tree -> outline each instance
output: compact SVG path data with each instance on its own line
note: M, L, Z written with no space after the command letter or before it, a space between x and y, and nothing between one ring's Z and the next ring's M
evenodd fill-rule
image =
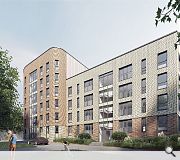
M166 6L162 7L164 8L159 8L158 6L158 9L156 13L155 22L156 26L157 26L159 22L165 23L168 22L170 23L173 19L176 24L179 19L180 21L180 0L169 0L169 1ZM178 36L177 34L178 39L176 44L175 45L176 49L178 47L176 46L180 44L180 32L178 32Z
M5 51L0 48L0 129L6 130L9 129L17 130L21 130L23 125L22 110L22 109L18 100L19 95L16 88L19 80L19 76L18 73L17 68L13 68L10 63L12 62L12 57L8 56L8 52L7 50Z

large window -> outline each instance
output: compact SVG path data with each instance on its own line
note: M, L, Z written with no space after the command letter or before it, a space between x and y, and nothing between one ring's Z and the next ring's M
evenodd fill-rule
M128 79L132 77L132 64L127 66L126 66L119 69L119 79L120 81Z
M141 84L141 92L142 94L146 93L146 79L142 79Z
M141 112L144 113L146 112L146 98L142 98L141 103Z
M56 108L59 107L59 99L55 99L55 106Z
M77 95L79 95L80 87L78 83L77 86Z
M55 72L58 72L59 68L59 60L55 60L54 64L55 70Z
M49 62L47 62L46 65L46 72L49 72Z
M161 116L158 116L157 121L158 119L158 131L162 131L167 130L168 119L169 118L165 115Z
M49 110L49 101L46 101L46 110Z
M93 109L88 109L90 110L85 110L84 113L84 121L94 120L93 119Z
M55 73L55 77L54 77L55 79L55 83L58 83L59 81L59 73Z
M30 83L36 80L37 80L37 70L36 70L32 72L31 71L29 78Z
M126 85L119 86L119 98L121 99L122 98L131 97L132 95L132 83L128 83L130 84L124 84Z
M92 106L93 104L93 94L85 96L84 97L84 107L88 106Z
M68 110L72 110L72 100L68 100Z
M124 103L120 103L119 106L119 112L120 116L129 115L133 114L132 113L132 102L126 102Z
M158 95L157 105L157 109L158 111L163 110L169 109L168 108L168 95L166 94L162 94L164 95Z
M71 97L72 95L72 87L68 87L68 97Z
M113 88L108 88L110 89L106 89L99 92L99 103L105 103L111 101L113 101Z
M106 118L104 119L108 118L112 118L113 116L113 105L111 104L112 105L107 105L99 107L99 114L100 112L99 117L101 119L103 119Z
M43 66L41 66L40 69L40 76L44 75L43 74Z
M49 113L47 113L46 116L46 122L49 122Z
M142 118L141 121L141 130L142 132L146 132L147 126L147 119L146 118Z
M143 59L141 62L141 74L146 74L146 59Z
M158 65L158 69L161 68L168 66L167 65L167 51L166 51L162 53L160 53L159 52L158 57L157 61Z
M49 88L46 88L46 98L50 97L49 96Z
M124 120L120 121L120 131L123 132L132 132L132 119L128 120Z
M46 86L49 85L49 75L47 75L46 78Z
M59 126L55 126L55 133L59 133Z
M162 73L164 74L159 74L158 77L157 82L158 80L158 89L168 88L167 87L167 73Z
M55 112L55 120L59 120L59 113L57 112Z
M55 86L55 96L58 96L59 92L59 87L57 86Z
M85 124L84 127L84 133L94 134L93 133L93 124Z
M72 126L68 126L68 136L72 135Z
M100 87L105 87L113 84L113 72L108 72L110 73L106 73L104 74L99 76L99 87L102 88Z
M43 86L43 79L40 79L40 88L44 87Z
M72 113L68 113L68 123L72 123Z
M77 111L77 122L79 122L80 118L79 111Z
M79 108L80 107L79 96L77 99L77 108Z
M93 79L89 80L84 82L84 92L87 92L93 90Z

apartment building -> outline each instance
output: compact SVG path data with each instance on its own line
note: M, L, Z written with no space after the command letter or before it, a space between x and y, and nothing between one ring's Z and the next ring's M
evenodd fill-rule
M174 134L180 131L179 114L180 108L178 95L179 89L179 48L175 49L174 45L177 40L177 32L173 32L149 43L139 47L92 68L88 69L83 65L63 50L54 48L47 51L25 67L24 72L24 78L27 79L36 72L37 76L36 80L31 81L31 77L25 84L26 91L25 98L25 111L26 132L28 136L34 133L33 126L35 121L36 134L54 139L56 137L74 137L81 133L85 132L91 134L92 138L97 141L105 141L109 139L114 131L122 131L127 132L129 136L136 137L151 136L155 136L162 131L166 134ZM43 85L43 89L41 91L41 81L40 66L45 66L49 61L49 87ZM59 59L59 88L56 90L55 80L56 76L54 70L54 64ZM37 81L36 93L29 88ZM36 104L30 103L34 94L37 94ZM57 110L54 105L57 97L60 106ZM67 55L76 62L75 64L66 58ZM44 104L49 100L48 111ZM73 65L78 66L75 71L71 71L75 67L68 67ZM47 77L47 73L43 73L43 80ZM36 114L33 113L33 108L37 108ZM56 56L52 56L56 50L57 52ZM56 121L57 116L61 119ZM58 95L55 94L58 89ZM43 113L40 112L42 107ZM52 57L49 59L46 57ZM40 97L44 95L46 97Z

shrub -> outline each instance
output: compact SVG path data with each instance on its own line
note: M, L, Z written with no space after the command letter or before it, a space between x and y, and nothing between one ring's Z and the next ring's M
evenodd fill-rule
M112 139L116 141L121 142L125 139L126 136L127 138L127 134L125 132L121 132L117 131L112 134Z
M81 139L91 139L91 138L90 134L86 133L82 133L78 135L78 138Z

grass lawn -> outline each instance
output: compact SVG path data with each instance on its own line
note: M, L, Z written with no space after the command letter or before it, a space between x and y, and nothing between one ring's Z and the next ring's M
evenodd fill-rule
M26 148L35 147L31 144L23 143L17 143L17 146L15 147L20 148ZM0 142L0 151L3 150L8 150L9 146L9 143L7 142Z

